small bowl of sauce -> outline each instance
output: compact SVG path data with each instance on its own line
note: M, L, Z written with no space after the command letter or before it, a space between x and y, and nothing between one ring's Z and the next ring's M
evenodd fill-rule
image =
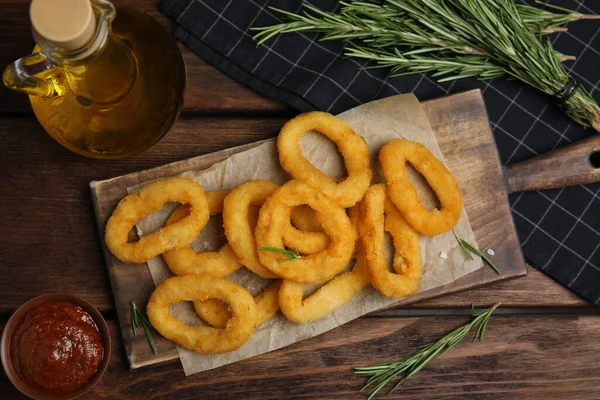
M75 399L90 390L100 379L107 367L111 349L110 336L106 322L98 310L84 300L68 294L50 294L37 297L22 305L11 317L5 326L0 345L0 353L4 371L15 387L25 395L38 400L60 400Z

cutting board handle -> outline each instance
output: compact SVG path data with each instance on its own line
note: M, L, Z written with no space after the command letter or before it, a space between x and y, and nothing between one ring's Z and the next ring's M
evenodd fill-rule
M549 189L600 182L600 134L596 134L588 138L539 156L507 166L505 173L508 193L512 193L528 191Z

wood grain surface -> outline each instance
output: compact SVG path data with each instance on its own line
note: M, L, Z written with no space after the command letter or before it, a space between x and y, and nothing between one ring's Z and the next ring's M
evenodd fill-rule
M181 365L176 362L129 371L116 322L110 322L113 346L112 357L105 375L86 398L93 399L202 399L209 400L244 399L352 399L363 400L367 397L359 391L365 380L353 374L352 367L393 361L411 353L420 345L437 340L446 333L469 321L467 317L450 316L444 317L397 318L393 317L363 317L317 337L282 349L210 371L185 377ZM466 339L443 357L432 362L391 396L381 395L376 399L529 399L534 400L595 399L600 382L600 364L597 360L597 350L600 346L600 319L596 316L510 316L498 315L492 317L483 343ZM10 385L5 375L0 374L0 388L4 399L25 399Z
M394 307L408 304L525 275L526 270L505 191L505 181L480 90L475 90L426 102L423 107L429 119L448 167L456 178L463 196L463 204L480 248L495 248L494 262L502 272L499 276L491 268L482 268L449 284L398 301ZM149 350L142 335L133 336L130 319L131 300L144 307L154 287L153 282L146 264L130 264L120 261L104 247L104 252L123 338L130 366L136 368L179 358L173 344L159 337L157 344L164 351L157 357ZM151 169L101 181L95 181L90 184L100 237L104 238L104 226L118 202L127 194L127 188L147 181L176 175L186 171L203 170L237 153L245 151L263 142L256 142Z

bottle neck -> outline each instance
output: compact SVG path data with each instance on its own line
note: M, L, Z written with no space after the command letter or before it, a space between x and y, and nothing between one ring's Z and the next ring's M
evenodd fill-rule
M34 28L33 36L41 51L48 59L57 65L61 66L66 64L79 63L85 62L94 57L104 49L110 37L111 27L112 22L116 16L116 11L114 5L106 0L91 0L92 8L95 20L95 29L94 33L89 41L80 47L72 49L68 49L58 46L53 42L40 35Z
M96 21L96 30L90 41L80 48L69 50L57 47L52 43L34 32L34 37L44 55L58 67L63 69L69 86L76 96L81 105L88 106L95 104L109 104L117 102L129 93L137 77L137 61L131 50L126 43L111 34L111 26L116 14L114 6L106 0L92 0L92 5ZM102 77L110 77L110 79L98 79Z

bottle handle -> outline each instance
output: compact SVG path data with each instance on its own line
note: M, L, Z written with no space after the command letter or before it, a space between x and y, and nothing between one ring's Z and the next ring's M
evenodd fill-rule
M56 74L47 74L42 78L35 75L37 75L57 67L58 66L42 53L37 52L19 59L8 66L4 71L2 77L4 85L9 89L44 98L50 99L62 96L65 92L65 88Z

